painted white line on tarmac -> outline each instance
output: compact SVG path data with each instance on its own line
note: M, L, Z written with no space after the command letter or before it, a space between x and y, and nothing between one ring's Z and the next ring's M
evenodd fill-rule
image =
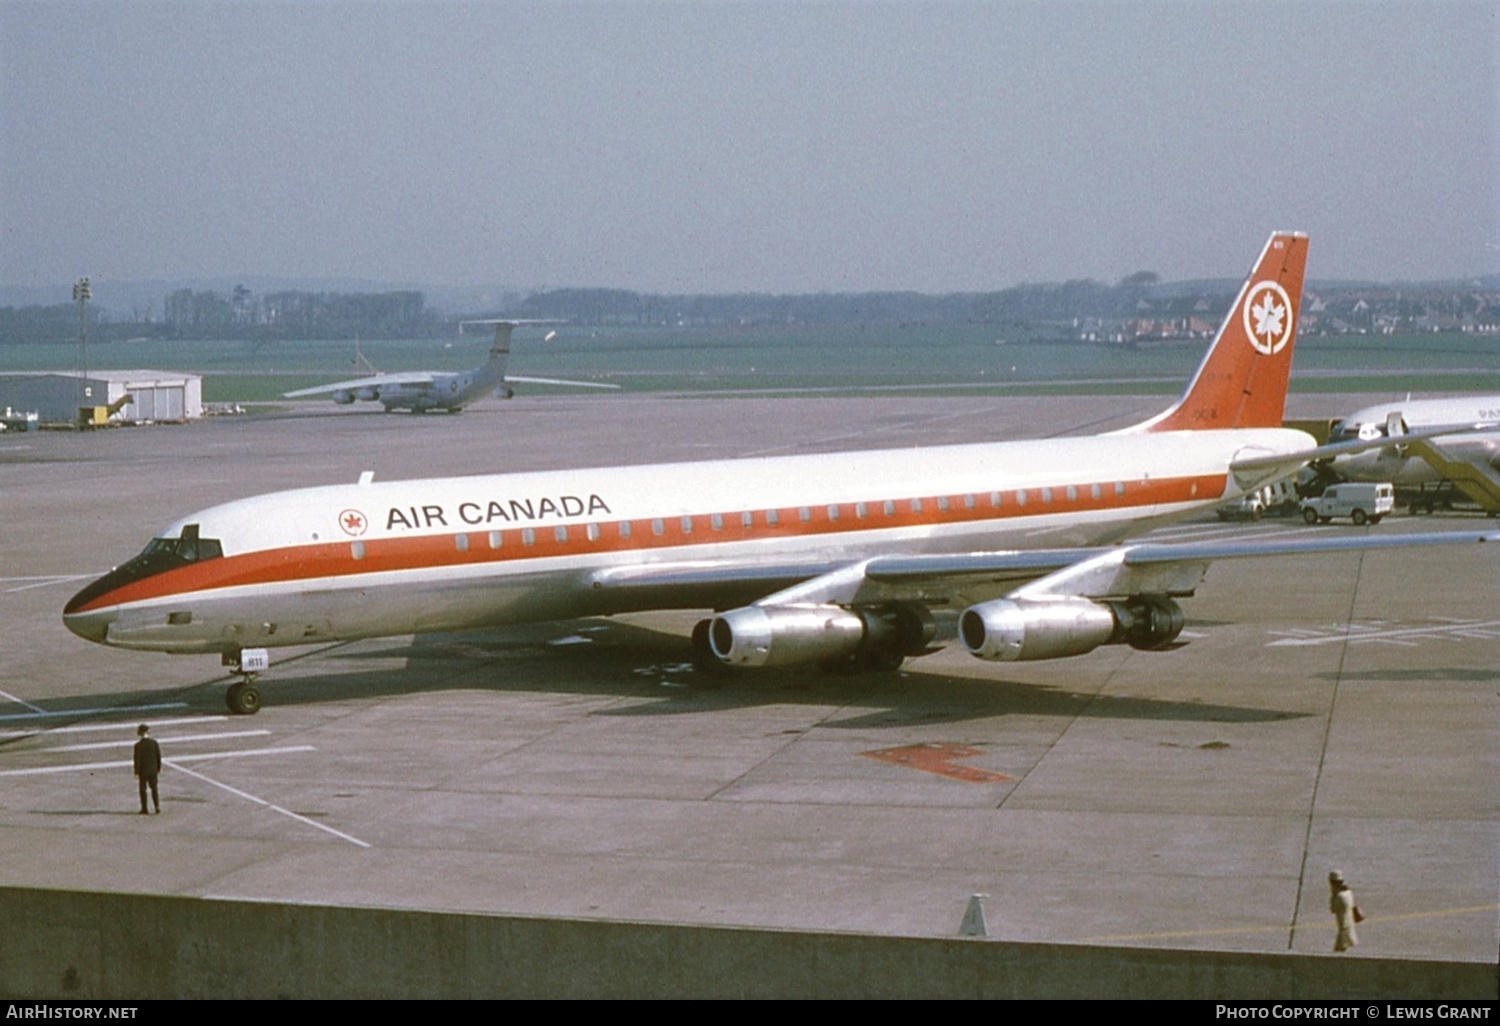
M62 727L51 727L41 726L32 730L0 731L0 740L33 737L48 736L56 734L118 730L135 730L130 723L109 723L101 724L75 725ZM186 724L217 722L229 719L228 715L185 717L179 719L157 720L155 725L160 728L168 728Z
M204 782L220 788L234 795L264 806L273 811L328 833L363 848L370 848L370 844L323 824L240 790L182 766L176 764L176 760L163 760L165 764Z
M94 575L70 575L64 576L41 578L0 578L0 581L8 582L26 580L34 582L15 587L5 589L5 594L17 593L36 588L46 587L50 585L87 579Z
M188 702L171 702L130 706L103 707L52 711L40 711L29 713L0 715L0 721L29 720L41 718L53 718L147 711L176 708L186 708ZM22 705L30 705L22 701Z
M1500 620L1437 624L1382 630L1352 624L1333 629L1330 633L1314 637L1294 636L1267 643L1267 647L1310 646L1348 642L1352 644L1370 642L1409 644L1422 640L1435 640L1454 637L1491 637L1490 630L1500 627ZM1286 631L1277 633L1293 633Z
M69 772L125 768L133 768L133 760L87 763L0 771L0 777L9 777L41 775ZM174 757L173 763L270 755L315 751L314 746L299 746L218 753L206 753Z
M163 747L173 744L202 741L213 741L236 738L270 735L270 730L261 729L257 730L211 734L204 734L179 737L162 737L157 739ZM48 752L69 752L118 748L133 748L137 742L132 740L113 741L61 746L43 749Z
M29 582L40 581L49 581L79 579L92 576L101 576L97 572L93 574L55 575L33 575L0 577L0 583L5 583L23 581Z
M19 705L21 705L31 710L37 714L44 714L46 711L31 703L3 691L0 691L0 697Z

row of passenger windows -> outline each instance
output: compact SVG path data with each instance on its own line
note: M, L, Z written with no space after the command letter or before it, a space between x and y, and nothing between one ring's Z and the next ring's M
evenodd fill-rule
M981 499L973 493L959 497L938 496L934 499L886 500L878 505L879 515L892 518L903 508L914 514L922 513L929 503L939 512L947 512L958 506L965 510L975 510ZM838 521L846 512L856 520L868 519L872 515L870 503L860 503L826 506L826 515L829 522ZM1012 493L990 492L986 499L990 508L1003 508L1007 498L1018 507L1025 507L1033 500L1030 490L1022 489ZM738 515L740 527L754 528L757 516L766 527L780 525L782 510L770 509L758 512L744 511ZM493 530L473 538L483 537L490 549L502 549L504 539L502 531ZM590 542L599 540L604 530L599 523L582 525L583 534ZM713 532L723 531L726 522L724 514L715 513L708 516L708 528ZM649 529L655 537L665 536L668 523L662 517L649 521ZM470 534L453 535L456 551L469 552L472 543ZM620 538L631 538L635 522L626 520L613 525ZM520 530L520 544L528 546L536 544L537 529L528 527ZM550 529L554 540L560 543L570 540L570 527L561 525ZM1050 504L1055 500L1054 488L1042 487L1035 492L1041 504ZM677 521L682 535L694 533L694 516L683 516ZM1068 485L1061 491L1067 502L1077 502L1080 494L1079 486ZM805 523L812 521L813 507L802 506L795 511L798 521ZM365 542L356 541L351 544L351 555L357 560L366 557ZM1087 492L1093 500L1102 500L1106 486L1091 484ZM1127 493L1124 482L1114 482L1112 488L1114 496L1121 497Z

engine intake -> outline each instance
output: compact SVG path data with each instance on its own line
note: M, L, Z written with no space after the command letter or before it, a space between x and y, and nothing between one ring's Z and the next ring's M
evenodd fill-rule
M1159 650L1173 643L1183 628L1184 618L1178 603L1166 598L1146 598L1101 602L1083 598L1039 599L1000 599L972 606L961 615L959 627L961 639L970 653L981 659L1001 661L1026 661L1059 658L1087 653L1102 645L1124 643L1141 650Z

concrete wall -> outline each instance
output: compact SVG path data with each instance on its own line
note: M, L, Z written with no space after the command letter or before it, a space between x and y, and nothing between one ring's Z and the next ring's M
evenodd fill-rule
M981 940L905 938L263 903L146 895L0 888L0 999L689 997L1202 998L1496 998L1497 965L1352 957L1023 944Z

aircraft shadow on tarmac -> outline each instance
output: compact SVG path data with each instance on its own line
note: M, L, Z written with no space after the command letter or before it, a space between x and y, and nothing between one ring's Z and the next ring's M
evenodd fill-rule
M622 717L676 715L776 704L833 706L845 711L821 726L858 729L961 722L1010 715L1202 722L1268 722L1300 718L1306 713L1232 705L1074 692L1061 685L1008 679L999 663L988 668L990 676L966 677L925 671L923 659L910 660L900 673L832 673L804 667L742 671L723 678L691 668L689 639L676 633L609 619L587 619L323 647L282 659L259 682L269 708L416 695L450 690L545 693L655 700L595 713ZM223 713L223 675L171 691L130 694L130 704L170 701L186 702L185 713ZM80 706L118 705L120 693L74 698Z

